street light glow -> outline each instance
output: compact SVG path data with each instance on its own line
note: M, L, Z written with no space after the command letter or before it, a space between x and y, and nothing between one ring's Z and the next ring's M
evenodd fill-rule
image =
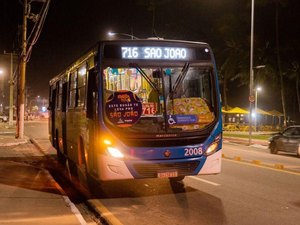
M113 32L108 32L108 34L107 32L108 36L113 36L117 34Z
M0 75L4 74L4 72L1 68L0 71Z
M133 40L134 39L140 39L135 36L131 34L124 33L112 32L108 32L107 35L111 37L118 35L123 36L129 37Z
M255 122L254 120L255 124L255 131L257 131L257 112L258 98L258 92L259 92L263 89L259 86L257 86L255 90L255 117L254 115Z

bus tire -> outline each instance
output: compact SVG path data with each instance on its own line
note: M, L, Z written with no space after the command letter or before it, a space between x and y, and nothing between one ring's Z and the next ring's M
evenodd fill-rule
M184 176L179 176L177 177L173 177L169 178L169 181L172 182L177 182L181 181L186 177Z

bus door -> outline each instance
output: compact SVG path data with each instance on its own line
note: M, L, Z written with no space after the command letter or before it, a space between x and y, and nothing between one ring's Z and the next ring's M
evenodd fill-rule
M67 127L66 114L67 96L67 90L68 84L69 83L65 82L62 87L62 120L62 133L63 147L63 151L66 155L67 153Z
M50 109L51 117L50 115L51 120L50 125L51 123L50 127L51 126L50 128L51 132L51 139L52 145L55 145L56 141L55 143L55 120L56 114L55 116L56 104L56 93L57 91L56 84L51 87L51 102Z
M86 111L87 119L87 131L88 137L87 144L88 148L87 150L89 155L88 160L88 167L91 171L95 168L96 170L95 165L97 165L96 160L95 148L97 137L96 139L97 125L97 108L98 102L97 104L98 99L97 88L97 78L96 80L97 74L95 68L88 70L88 76L87 97L87 109L86 107L87 113Z

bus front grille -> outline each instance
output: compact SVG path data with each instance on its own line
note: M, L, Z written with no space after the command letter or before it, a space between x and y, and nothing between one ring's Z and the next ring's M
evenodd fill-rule
M162 163L152 163L138 164L134 164L133 166L137 173L143 178L153 178L157 177L158 172L171 171L175 170L178 172L178 176L183 176L192 175L198 166L200 162L201 161L189 161L191 162L187 162L167 163L168 162Z

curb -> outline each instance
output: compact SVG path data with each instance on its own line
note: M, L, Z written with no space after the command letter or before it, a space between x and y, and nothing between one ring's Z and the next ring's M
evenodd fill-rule
M91 199L87 201L87 203L100 217L100 218L104 220L106 224L111 225L123 225L106 207L99 201L95 199Z
M283 171L290 173L297 174L299 175L300 173L300 171L290 170L292 169L286 169L286 166L283 164L279 163L269 164L265 163L260 160L245 160L241 158L243 157L238 156L230 157L226 157L225 154L222 154L222 158L233 161L244 163L255 166L255 165L258 166L271 169Z
M27 137L22 138L24 139L8 138L10 139L4 138L7 140L3 142L0 142L0 147L5 147L16 146L21 144L25 144L29 142L29 138ZM4 133L0 133L0 137L1 135L2 134ZM0 139L1 141L1 137Z
M235 143L246 145L248 145L249 147L249 140L245 138L231 137L223 137L223 140L226 141L230 142ZM268 147L267 146L269 145L269 141L265 140L266 141L262 140L252 139L252 144L250 146L257 145L264 146Z

